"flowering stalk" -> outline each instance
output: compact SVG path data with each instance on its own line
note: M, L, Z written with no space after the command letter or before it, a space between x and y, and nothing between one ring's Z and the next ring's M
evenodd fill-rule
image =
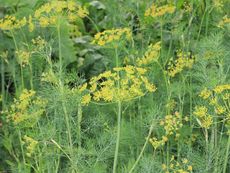
M121 115L122 107L121 102L122 101L118 100L117 105L117 132L116 145L114 157L113 169L113 173L116 173L116 169L118 157L119 148L120 138L121 121ZM117 68L119 65L118 54L117 47L115 49L116 66ZM120 82L119 79L117 84L118 86L118 91L119 93L120 83ZM119 71L117 71L118 75L119 77Z
M121 106L122 108L121 103L121 101L118 101L117 106L118 106L117 109L118 109L117 116L117 134L116 145L114 159L113 169L113 173L116 173L116 169L118 157L119 148L120 138L121 121L121 109L122 111Z
M60 18L59 18L57 26L58 39L59 51L59 74L60 76L59 83L61 90L62 96L64 96L64 86L62 80L62 70L63 72L62 65L62 56L61 45L61 41L60 24ZM62 98L62 108L63 108L65 119L67 129L69 144L71 154L70 154L72 158L73 156L73 145L71 132L70 123L68 112L66 106L65 100L63 100L64 99L66 98Z

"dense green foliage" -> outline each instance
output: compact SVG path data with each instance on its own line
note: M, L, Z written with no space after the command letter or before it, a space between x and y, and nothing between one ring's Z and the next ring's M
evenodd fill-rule
M1 76L0 107L0 173L102 173L155 173L225 173L230 172L230 30L230 0L164 0L160 1L146 0L102 0L98 1L78 0L68 0L64 1L52 0L0 0L0 72Z

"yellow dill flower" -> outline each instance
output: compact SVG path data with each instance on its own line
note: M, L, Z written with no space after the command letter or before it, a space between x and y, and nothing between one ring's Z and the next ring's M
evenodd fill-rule
M41 27L47 27L50 23L49 22L49 18L45 17L40 17L39 19L39 23Z
M52 25L53 25L57 24L58 16L50 16L49 20L49 24Z
M195 57L193 55L191 58L191 53L187 52L183 52L180 50L178 51L177 52L177 57L178 57L176 61L174 62L176 63L169 62L168 67L168 74L170 77L174 77L176 74L181 72L185 68L192 68L193 65L195 61Z
M208 109L204 106L196 106L195 109L195 111L193 112L195 116L199 117L197 118L201 118L205 117L208 111Z
M89 83L91 85L90 87L90 91L94 100L98 101L113 102L122 101L126 101L138 97L142 96L148 91L153 93L156 89L155 85L151 84L145 76L146 70L141 68L137 68L133 66L127 66L125 67L119 67L113 68L113 71L107 71L97 76L92 78Z
M89 13L87 9L85 8L87 7L84 7L78 6L77 15L82 18L86 17Z
M160 42L156 42L158 43L152 44L149 45L147 50L142 58L138 58L136 61L138 66L146 65L151 63L155 61L157 61L157 60L159 56L159 52L161 48L160 44L162 43Z
M83 84L83 85L79 87L79 92L81 93L87 89L87 83Z
M226 108L220 105L216 105L215 108L215 113L219 115L219 114L223 114L226 110Z
M152 145L155 150L160 147L163 146L164 146L165 142L161 140L156 139L158 138L152 137L154 138L150 138L149 141Z
M90 94L88 94L83 96L82 95L81 103L83 106L88 105L90 103L91 99L91 98Z
M122 36L126 38L127 40L131 40L130 39L132 35L131 30L128 28L119 28L121 29L116 29L106 30L102 32L97 33L94 37L94 40L92 42L93 44L97 44L101 46L103 46L112 42L120 40Z
M24 67L29 64L29 61L31 56L30 52L22 50L19 50L15 52L17 59L19 64Z
M76 21L78 16L73 13L68 13L68 19L71 23L72 22Z
M162 136L162 141L167 142L168 141L168 137L166 136Z
M3 30L10 30L17 29L21 28L26 25L27 22L25 17L20 20L16 19L16 17L15 16L11 16L7 15L2 19L0 19L0 29Z
M209 104L212 105L217 105L218 103L217 99L218 98L215 97L211 98Z
M219 94L226 90L230 90L230 84L226 84L224 85L219 85L214 88L214 92L218 94Z
M35 51L39 51L43 49L44 49L47 44L47 42L39 36L31 40L32 43L35 47L34 51L37 52Z
M218 26L219 27L223 28L223 26L230 23L230 18L226 17L228 16L226 14L219 23Z
M38 9L36 10L34 14L34 18L38 20L41 27L46 27L52 24L53 25L55 25L57 23L57 19L60 15L65 17L66 15L69 22L75 21L78 17L82 18L88 15L89 13L86 8L87 7L82 7L75 2L73 1L52 1L51 3L47 3L43 5Z
M28 24L29 32L33 32L35 27L32 20L32 16L30 15L28 20Z
M189 3L185 2L184 1L183 8L184 11L190 13L188 12L192 12L193 8Z
M164 167L162 167L163 171L167 171L166 170L169 172L178 173L192 173L192 166L187 164L189 163L189 160L186 158L184 158L180 160L179 159L175 160L174 157L176 156L172 156L173 159L170 160L170 163L168 167L166 166L168 165L164 164L163 163Z
M230 93L224 93L223 96L223 100L227 100L230 99Z
M208 129L210 128L210 127L213 123L213 119L211 115L207 115L206 117L201 120L201 127Z
M26 151L27 151L26 155L29 157L33 156L32 155L35 151L38 144L38 141L37 141L30 137L25 135L23 138L23 142L25 142L26 146Z
M42 99L39 97L35 97L35 91L31 90L24 89L19 97L19 99L15 99L13 104L10 107L10 109L8 115L9 119L11 119L12 120L14 124L24 123L24 125L29 126L33 126L35 122L39 119L40 115L42 115L46 106L47 102L46 100Z
M59 13L63 11L64 9L68 7L67 2L65 1L52 1L51 4L52 7L55 12Z
M183 157L182 162L183 164L187 164L188 163L188 159L184 158Z
M67 7L70 11L74 11L76 8L76 3L73 1L68 1L67 3Z
M160 124L163 124L165 132L166 135L169 136L175 134L173 133L177 133L177 132L183 125L180 120L180 117L179 116L167 115L166 115L163 121L164 122ZM176 112L175 115L177 114Z
M31 97L32 97L37 93L35 91L31 90L24 89L21 94L19 98L20 101L26 100L30 98Z
M167 165L166 164L162 164L162 170L166 170L167 169Z
M148 8L145 12L145 16L149 16L153 17L153 18L162 16L168 13L170 14L174 13L175 9L176 9L175 6L171 5L165 5L158 7L154 4L152 4L150 8Z
M212 93L211 91L206 88L204 88L201 92L199 96L203 98L204 99L206 99L210 97Z
M190 164L187 168L188 171L192 171L193 169L193 168Z

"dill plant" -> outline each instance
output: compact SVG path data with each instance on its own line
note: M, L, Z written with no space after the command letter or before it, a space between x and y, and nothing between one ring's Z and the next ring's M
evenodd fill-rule
M0 109L0 172L38 173L51 172L114 173L126 172L205 173L226 173L230 171L229 159L230 151L230 125L229 48L229 1L225 0L201 1L174 0L162 1L120 1L104 0L100 1L70 0L32 1L23 0L16 2L8 0L0 3L0 70L1 76Z

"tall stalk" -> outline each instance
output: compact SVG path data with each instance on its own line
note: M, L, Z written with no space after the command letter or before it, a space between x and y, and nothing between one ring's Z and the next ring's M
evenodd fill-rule
M1 100L2 103L2 110L4 110L5 100L5 83L4 68L4 59L2 56L1 60L2 58L1 69L1 93L2 99L1 97L2 101Z
M14 34L12 30L10 30L10 32L12 36L15 47L16 51L18 51L19 50L17 44ZM22 88L24 88L24 83L23 70L22 64L20 64L21 78Z
M120 99L117 103L117 130L116 145L114 157L113 169L113 173L116 173L117 162L118 158L119 148L120 138L121 122L121 117L122 105ZM118 67L119 66L118 51L116 46L115 51L116 67ZM120 84L119 79L117 84L118 90L118 94L119 92ZM118 74L119 77L119 72L117 72Z
M82 107L80 102L78 105L78 133L77 131L78 137L78 147L81 148L81 128L82 114Z
M62 108L64 113L65 121L67 129L68 137L68 141L70 149L71 156L72 158L74 154L73 153L73 145L71 131L70 124L70 120L66 105L64 94L65 94L64 91L64 85L62 79L63 79L62 74L63 76L62 72L63 74L62 57L61 42L61 38L60 23L60 17L57 25L58 40L59 52L59 85L61 90L62 102Z
M154 128L153 124L153 122L150 127L148 135L144 144L139 155L137 159L130 170L129 173L132 173L139 162L143 154L148 142L149 142L150 137L153 130L153 126Z
M117 117L117 132L116 145L114 159L113 169L113 173L116 173L117 162L118 158L119 146L120 141L120 137L121 121L121 101L118 101L117 110L118 108Z
M230 142L230 134L229 134L227 146L225 157L223 169L223 173L226 173L227 169L227 166L229 162L229 156Z

